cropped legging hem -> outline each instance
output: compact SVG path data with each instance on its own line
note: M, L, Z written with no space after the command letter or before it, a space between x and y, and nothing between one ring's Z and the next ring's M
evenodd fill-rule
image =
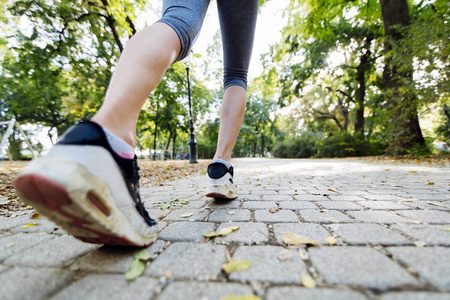
M217 0L222 38L224 70L224 76L223 81L224 89L236 85L247 89L247 79L255 31L259 0ZM175 32L180 40L181 50L175 62L183 60L188 55L198 36L210 2L210 0L163 0L163 15L159 21L171 27Z

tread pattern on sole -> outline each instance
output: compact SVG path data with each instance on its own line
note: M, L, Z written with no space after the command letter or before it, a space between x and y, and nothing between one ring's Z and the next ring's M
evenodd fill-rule
M90 217L86 215L81 216L76 214L77 211L70 208L77 205L70 199L68 191L61 185L43 176L35 174L25 174L17 178L14 183L17 191L26 203L34 207L42 214L46 216L76 238L84 242L90 243L101 244L129 246L145 246L150 245L153 241L149 242L148 244L142 245L137 244L124 237L101 231L88 227L94 223L86 218ZM85 196L95 205L100 205L88 197L89 193ZM99 208L107 217L107 212Z

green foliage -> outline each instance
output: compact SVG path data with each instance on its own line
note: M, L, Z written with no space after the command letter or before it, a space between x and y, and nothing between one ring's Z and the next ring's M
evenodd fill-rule
M352 135L348 133L339 133L341 134L331 135L319 142L316 157L340 157L359 156L378 155L383 154L384 150L385 150L380 142L374 141L370 141L366 139L362 139L359 135Z
M312 132L304 132L300 136L290 140L283 142L278 143L274 148L272 153L275 157L286 158L309 158L315 156L317 153L317 145L324 137L320 134Z
M365 139L361 139L360 135L352 135L347 132L331 134L325 138L325 135L313 132L305 132L298 137L278 144L274 149L273 153L275 157L288 158L300 158L321 157L325 157L329 158L334 157L364 156L373 155L379 155L383 153L386 145L383 145L380 141Z

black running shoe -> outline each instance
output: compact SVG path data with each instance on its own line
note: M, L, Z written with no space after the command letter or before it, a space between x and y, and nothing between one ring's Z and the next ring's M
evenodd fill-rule
M31 205L39 212L65 229L68 233L85 242L92 243L116 245L143 246L151 244L157 237L157 222L150 218L142 203L139 193L139 178L137 160L122 158L113 151L109 144L102 128L94 122L87 121L78 124L69 129L54 148L46 155L33 160L25 171L14 182L17 192L26 203Z

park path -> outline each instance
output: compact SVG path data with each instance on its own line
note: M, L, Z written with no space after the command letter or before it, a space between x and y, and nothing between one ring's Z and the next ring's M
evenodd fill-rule
M239 198L230 202L216 202L204 197L205 178L201 176L166 182L163 186L148 188L142 187L141 192L151 216L159 220L161 230L157 241L147 249L155 258L147 264L144 275L127 284L124 275L133 260L133 249L84 244L67 235L44 218L32 220L28 214L12 218L0 217L0 299L119 299L196 300L217 299L231 295L254 295L266 300L293 299L432 299L450 299L450 167L379 163L360 159L289 160L273 159L235 159L235 178L240 194ZM319 242L320 246L287 247L281 238L287 231ZM221 268L228 258L234 260L247 259L252 265L248 270L225 273ZM202 234L220 230L232 226L240 226L239 230L207 242ZM302 281L308 286L306 279L315 284L315 288L304 288ZM157 206L163 203L172 207L163 210ZM30 222L40 224L32 227L22 228Z

